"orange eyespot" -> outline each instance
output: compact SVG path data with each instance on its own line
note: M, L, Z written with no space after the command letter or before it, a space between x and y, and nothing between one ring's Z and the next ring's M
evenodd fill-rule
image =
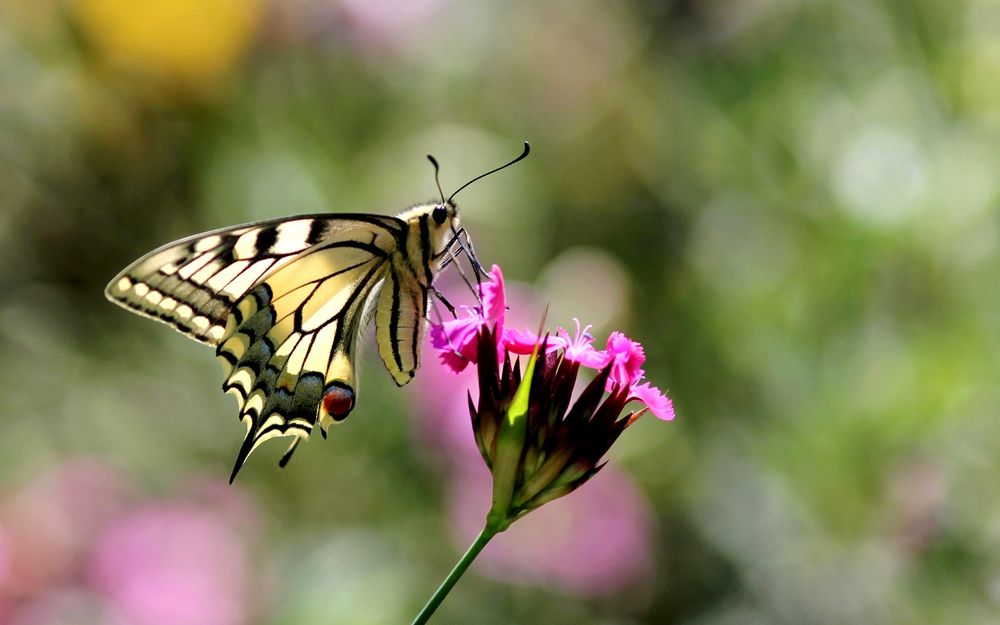
M325 411L336 421L342 421L347 417L353 408L355 400L355 396L353 390L348 386L334 383L336 384L327 388L322 400Z

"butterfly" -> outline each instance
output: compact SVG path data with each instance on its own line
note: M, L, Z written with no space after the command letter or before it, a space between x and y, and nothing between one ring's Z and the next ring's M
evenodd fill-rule
M297 447L319 425L324 438L330 425L344 421L355 406L357 385L355 357L361 332L373 316L379 356L398 386L409 383L419 366L423 328L432 294L451 307L433 285L437 273L455 257L455 245L466 253L478 275L481 269L465 230L461 226L454 196L471 183L527 157L530 147L526 141L521 156L468 182L446 199L414 206L393 217L371 214L322 214L285 217L206 232L166 244L136 260L111 280L105 290L105 297L131 311L164 322L197 341L213 346L226 375L222 390L235 396L246 433L230 478L231 483L251 453L265 441L278 437L294 437L278 465L284 467ZM429 155L437 180L438 162Z

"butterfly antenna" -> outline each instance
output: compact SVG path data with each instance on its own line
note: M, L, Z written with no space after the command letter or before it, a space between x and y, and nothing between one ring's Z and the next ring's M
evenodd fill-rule
M446 203L440 182L439 177L440 166L438 162L433 155L427 153L427 157L433 166L435 171L435 181L442 201L442 205Z
M525 140L523 152L515 159L503 165L478 176L467 182L449 196L447 202L450 202L458 193L471 184L483 178L510 166L513 165L527 157L530 152L530 144ZM437 163L432 158L431 161Z

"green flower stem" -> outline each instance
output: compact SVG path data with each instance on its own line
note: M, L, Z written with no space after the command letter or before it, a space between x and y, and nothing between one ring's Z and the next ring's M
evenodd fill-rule
M450 591L486 545L499 531L490 524L487 524L475 540L413 621L411 625L423 625L427 622Z

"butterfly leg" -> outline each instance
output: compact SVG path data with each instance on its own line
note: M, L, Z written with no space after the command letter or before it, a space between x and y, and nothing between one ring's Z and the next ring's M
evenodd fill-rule
M432 286L431 288L434 296L437 298L434 302L435 309L437 310L437 302L440 301L447 309L453 318L457 318L457 313L456 309L438 289ZM443 317L438 310L438 317L443 320Z
M449 254L449 256L444 262L441 267L442 270L454 261L457 261L457 256L452 249L455 244L458 243L460 252L464 252L470 261L470 264L476 272L477 283L480 283L480 277L487 274L475 253L471 240L465 227L457 230L453 230L454 235L449 241L440 255ZM465 241L460 237L465 234Z
M481 287L481 281L480 276L481 266L475 258L474 253L465 244L462 240L460 234L466 231L463 229L457 232L438 256L446 254L449 255L441 265L440 270L444 270L449 265L454 264L459 274L469 289L476 298L477 302L482 303L481 296L481 289L477 287ZM474 287L460 264L459 259L463 252L470 260L470 264L475 270L476 287ZM454 245L457 241L459 244L459 248L456 253Z
M459 244L466 253L476 273L477 284L481 284L480 277L487 274L480 262L475 252L471 238L466 229L463 227L454 232ZM463 241L460 235L465 235L465 240Z

